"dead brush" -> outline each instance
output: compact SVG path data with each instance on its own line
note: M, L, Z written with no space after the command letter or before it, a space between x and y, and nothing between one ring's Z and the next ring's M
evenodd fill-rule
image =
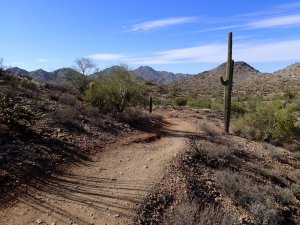
M4 94L0 93L0 123L3 124L7 125L10 129L14 130L18 130L25 127L32 125L34 122L34 115L30 110L28 107L23 107L16 103L13 99L9 97Z
M195 163L199 162L203 162L204 164L214 168L219 168L224 167L229 163L228 159L231 154L233 154L234 150L230 147L213 143L200 141L196 140L191 143L192 154L191 155L190 160L194 161Z

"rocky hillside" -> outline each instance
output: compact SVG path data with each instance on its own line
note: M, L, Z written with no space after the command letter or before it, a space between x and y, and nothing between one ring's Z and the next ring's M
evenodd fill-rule
M248 64L244 62L234 62L234 85L233 92L236 93L259 94L263 93L266 94L275 94L281 91L284 86L288 86L291 90L296 91L300 91L300 63L293 64L281 70L277 71L273 73L262 73L254 68ZM191 77L183 78L175 82L174 84L182 93L187 94L193 92L204 94L210 94L214 95L219 93L223 91L223 88L220 82L220 76L226 77L226 63L224 63L219 66L209 71L202 72L197 75Z

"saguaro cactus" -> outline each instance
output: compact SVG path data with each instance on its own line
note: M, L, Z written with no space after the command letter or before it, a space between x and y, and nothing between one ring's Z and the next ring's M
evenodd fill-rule
M152 95L151 97L150 95L149 104L149 113L152 113L153 105Z
M232 59L232 32L229 32L228 35L228 53L226 69L226 79L225 81L221 75L220 78L222 85L224 85L224 131L227 133L229 133L229 128L231 112L231 96L233 81L233 76L234 62Z

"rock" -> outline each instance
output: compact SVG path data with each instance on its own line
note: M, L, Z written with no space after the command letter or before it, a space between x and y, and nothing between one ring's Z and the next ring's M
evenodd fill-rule
M42 219L37 219L36 222L37 224L41 224L43 222Z
M120 175L123 175L123 172L120 172Z
M112 217L117 218L121 217L120 216L120 214L116 214Z
M143 169L147 169L149 167L145 165L144 164Z

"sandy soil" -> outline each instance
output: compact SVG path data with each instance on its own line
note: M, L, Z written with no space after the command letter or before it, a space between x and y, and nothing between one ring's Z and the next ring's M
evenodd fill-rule
M150 191L154 184L160 180L168 166L174 157L187 146L188 137L196 132L196 125L181 119L168 116L166 120L168 124L160 135L149 133L142 133L138 132L113 144L108 146L93 158L91 162L86 162L68 167L61 175L53 175L49 179L36 181L29 192L18 197L17 203L0 211L0 224L11 225L40 224L58 225L61 224L80 224L85 225L89 224L102 225L107 224L111 225L118 224L131 224L134 213L134 209L139 206Z

